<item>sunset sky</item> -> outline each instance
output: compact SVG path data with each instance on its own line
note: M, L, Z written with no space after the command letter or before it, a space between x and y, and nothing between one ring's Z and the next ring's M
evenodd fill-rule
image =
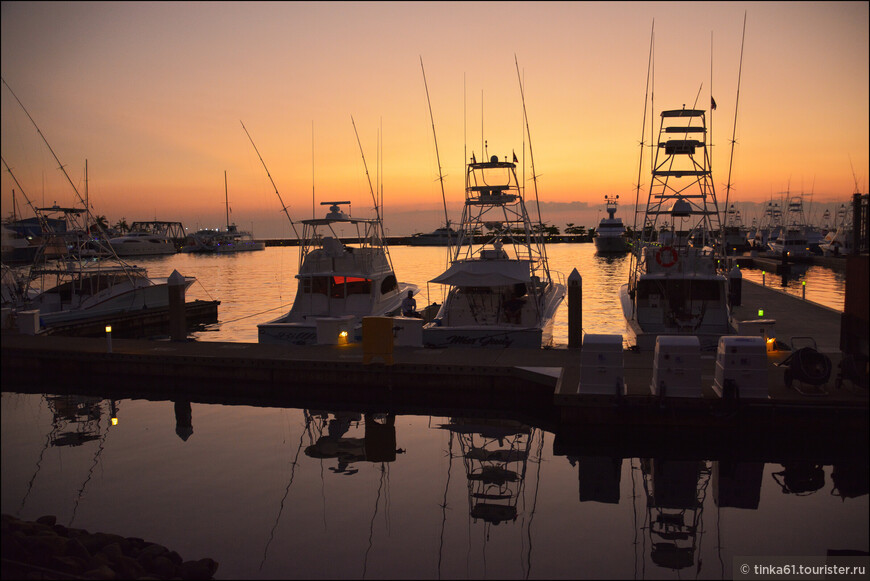
M259 238L293 235L270 181L239 121L245 124L294 220L311 217L313 201L351 200L354 216L371 216L372 201L351 118L355 121L373 185L383 181L385 225L393 235L432 230L444 221L433 135L420 61L424 64L451 218L457 220L463 195L465 154L480 157L484 138L490 155L523 157L523 106L515 57L522 77L543 219L563 228L568 221L594 226L606 194L618 194L623 202L634 201L652 26L655 21L653 110L688 107L709 108L711 91L718 106L712 117L713 175L720 204L724 202L734 124L744 13L746 29L733 160L731 201L763 203L785 191L810 194L816 204L846 202L856 188L867 192L870 127L868 2L273 2L115 3L3 1L2 10L2 76L28 110L83 195L86 159L89 198L95 212L113 222L155 219L181 221L189 228L225 226L224 174L226 170L232 220ZM34 205L74 205L76 195L6 85L2 87L2 156ZM12 189L23 215L32 215L4 166L2 181L2 217L12 213Z

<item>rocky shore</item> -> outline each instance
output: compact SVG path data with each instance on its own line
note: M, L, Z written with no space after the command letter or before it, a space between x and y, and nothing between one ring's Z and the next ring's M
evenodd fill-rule
M24 521L3 513L2 522L2 579L70 579L77 578L106 580L117 579L179 579L186 580L213 579L219 563L209 558L186 562L178 553L160 545L137 538L98 532L94 533L57 524L55 516L44 516L34 521Z

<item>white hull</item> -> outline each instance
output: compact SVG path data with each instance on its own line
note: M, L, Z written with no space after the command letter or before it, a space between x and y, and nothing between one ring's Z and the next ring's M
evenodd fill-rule
M552 346L552 328L555 315L566 294L566 286L554 282L543 296L543 313L538 326L525 326L518 324L499 323L476 325L449 325L439 324L443 317L441 312L432 322L423 326L423 342L425 346L442 348L446 347L537 348ZM449 304L446 300L444 306L449 308Z
M625 238L621 236L616 237L612 236L596 236L594 239L596 249L599 254L608 253L623 253L628 251L628 244Z
M115 315L150 308L166 307L169 303L169 296L166 278L150 279L151 284L147 286L138 286L134 287L129 283L117 285L112 289L110 294L96 295L85 301L84 305L78 308L71 308L64 310L51 310L57 307L49 300L40 307L40 318L41 326L45 327L72 323L76 321L101 316ZM192 277L185 277L185 290L189 288L196 279Z

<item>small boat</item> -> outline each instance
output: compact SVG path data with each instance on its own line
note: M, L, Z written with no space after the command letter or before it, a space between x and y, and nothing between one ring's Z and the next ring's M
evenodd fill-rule
M717 257L713 250L715 239L721 231L707 149L706 111L700 109L662 110L660 130L643 224L633 248L629 282L620 288L619 295L628 328L639 351L649 351L655 348L657 336L666 335L697 335L702 348L715 348L720 336L733 333L728 300L728 279L717 270ZM667 245L663 245L655 235L660 221L666 218L671 221Z
M626 235L626 229L621 218L615 217L618 201L618 194L614 197L605 196L607 216L601 220L596 230L594 241L596 248L598 254L619 254L627 252L629 247Z
M472 153L472 161L467 165L465 205L455 247L450 248L451 262L446 271L430 281L448 286L446 297L434 319L423 326L423 343L435 347L516 347L539 348L552 344L552 320L567 291L562 274L550 271L541 234L542 225L535 229L526 210L524 192L520 187L516 172L516 155L513 162L493 156L487 161L477 162ZM475 232L484 232L484 236L476 236Z
M122 257L175 254L177 250L173 241L166 237L142 231L132 231L121 236L110 238L109 242L118 257Z
M255 240L250 232L238 230L237 226L229 222L229 210L226 175L225 171L225 185L226 215L227 223L226 230L220 230L202 229L191 235L181 249L182 253L231 253L245 251L256 251L265 249L265 242Z
M438 228L432 232L426 233L417 233L411 236L408 240L408 244L412 246L449 246L451 242L457 240L458 232L448 225L447 226Z
M347 325L354 329L354 339L360 340L362 318L368 316L389 316L399 313L403 299L410 293L414 296L419 290L416 285L397 282L384 238L382 223L379 218L369 219L354 218L343 211L342 206L349 205L348 201L321 202L330 208L325 217L302 220L303 230L297 278L298 286L293 306L287 314L258 326L258 339L259 343L300 345L317 343L318 319L344 319ZM353 228L357 235L351 238L341 237L336 229Z

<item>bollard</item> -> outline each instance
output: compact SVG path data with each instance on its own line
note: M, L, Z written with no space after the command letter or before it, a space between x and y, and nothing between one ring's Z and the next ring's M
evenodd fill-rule
M728 298L729 300L729 306L733 307L741 305L742 299L742 274L737 266L733 266L728 274L729 286Z
M110 325L106 325L105 329L107 341L107 353L113 353L112 344L112 328Z
M175 269L168 279L167 285L169 296L170 335L172 341L185 341L187 336L186 324L185 301L185 278Z
M762 274L762 286L765 286L765 275L766 273L763 269Z
M802 299L805 300L806 300L806 281L802 281Z
M568 278L568 349L582 349L582 278L575 267Z

